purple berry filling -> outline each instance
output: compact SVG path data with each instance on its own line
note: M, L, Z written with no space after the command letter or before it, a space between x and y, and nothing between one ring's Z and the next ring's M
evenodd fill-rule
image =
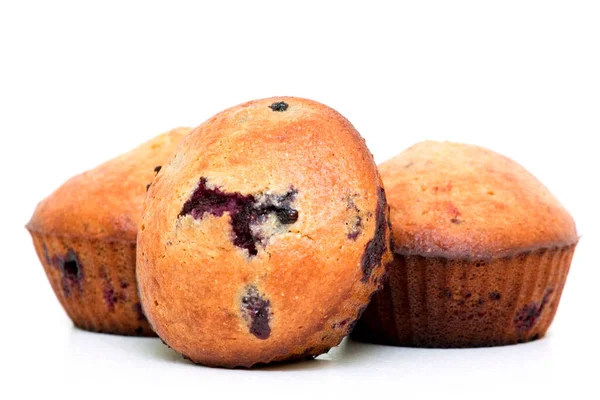
M356 205L354 201L353 196L349 196L347 201L348 201L347 210L353 210L355 213L353 220L351 221L351 225L349 230L347 234L348 239L355 241L363 231L363 220L359 209ZM358 197L358 194L353 195Z
M117 303L118 299L118 298L112 285L110 282L105 282L103 290L103 296L109 310L114 310L115 304Z
M60 271L62 276L61 283L65 296L70 296L73 288L81 289L81 283L83 276L83 270L76 253L72 250L70 248L65 256L54 256L52 259L52 264Z
M518 311L514 319L514 323L518 331L522 333L528 331L533 328L538 321L548 301L549 295L554 291L551 289L547 289L539 305L535 302L532 302L526 305Z
M383 256L389 244L385 240L386 226L387 228L389 222L386 218L386 212L387 203L384 189L380 187L378 190L378 201L376 209L376 229L373 237L367 244L361 261L361 265L363 273L362 281L365 282L369 279L373 269L381 264Z
M282 101L280 102L276 102L269 106L273 111L282 112L286 111L289 105L286 103Z
M241 307L244 318L247 322L250 333L257 337L259 339L264 340L269 338L271 331L269 324L270 316L270 301L261 296L255 286L250 285L246 288L246 292L241 301L242 305Z
M197 188L189 199L184 205L179 215L180 217L190 215L195 219L202 219L205 213L220 217L226 212L230 215L233 234L233 241L234 245L248 251L250 256L258 255L257 242L264 240L257 234L252 232L251 227L265 222L269 214L274 214L282 225L294 224L298 218L298 211L290 207L298 191L293 188L284 195L268 195L260 202L252 195L243 195L237 192L227 193L217 188L207 188L207 178L202 177Z

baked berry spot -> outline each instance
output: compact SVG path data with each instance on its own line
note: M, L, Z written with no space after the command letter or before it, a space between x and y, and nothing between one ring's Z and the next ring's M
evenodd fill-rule
M125 282L121 281L121 285L115 285L112 278L111 274L107 272L106 268L102 265L99 272L99 276L103 282L103 290L102 292L105 303L109 311L114 311L116 304L120 302L123 303L127 302L128 298L126 289L129 285Z
M79 273L79 268L78 264L76 260L69 260L64 262L63 266L64 272L70 279L76 279L76 278Z
M103 290L103 296L109 310L114 310L115 305L118 301L118 297L115 292L114 288L110 282L105 282Z
M354 197L358 197L358 193L353 195L348 196L347 201L347 209L353 211L352 220L346 225L349 225L347 235L348 239L355 241L363 231L363 219L360 210L354 201Z
M352 321L351 318L347 318L339 322L332 324L332 329L342 329Z
M386 227L387 227L386 212L387 203L384 189L380 187L378 190L378 201L376 209L376 226L374 236L367 244L361 260L361 265L363 273L362 281L366 282L369 278L373 269L381 264L383 256L389 243L385 241Z
M539 305L535 302L532 302L526 305L518 311L514 319L514 323L516 327L519 332L524 332L528 331L533 328L538 321L548 301L549 296L554 291L551 289L547 289Z
M271 108L273 111L282 112L286 111L289 105L286 103L282 101L280 102L276 102L270 105L269 108Z
M264 340L269 338L271 331L269 323L271 317L270 308L270 301L260 294L255 286L251 285L247 286L245 294L242 298L241 303L241 310L250 332L252 334L259 339Z
M132 305L132 310L133 308L134 313L136 313L138 321L141 321L146 320L141 304L142 303L137 302Z
M227 193L216 187L211 189L207 185L207 178L202 177L197 188L179 213L179 217L190 215L195 219L200 220L206 213L220 218L226 211L230 215L233 237L233 244L238 247L247 250L250 256L258 255L257 242L264 247L267 238L263 236L257 228L266 222L270 215L274 215L282 226L295 223L298 219L298 211L291 207L298 191L293 188L283 195L271 194L243 195L237 192Z
M65 256L54 256L52 259L52 263L61 273L62 278L61 283L65 296L70 296L73 288L81 289L81 281L83 277L83 272L82 267L75 252L70 249Z
M490 301L491 300L497 301L501 299L501 294L499 292L495 291L494 291L489 294Z

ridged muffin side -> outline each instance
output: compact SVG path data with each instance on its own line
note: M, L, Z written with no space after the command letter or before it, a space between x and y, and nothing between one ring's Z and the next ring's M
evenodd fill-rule
M125 335L148 336L155 336L142 312L135 281L135 267L136 242L81 238L31 232L35 248L51 285L59 301L68 315L76 326L85 330Z
M376 294L353 333L354 338L378 343L420 347L479 347L520 343L543 337L554 318L570 266L575 244L559 248L545 248L498 258L473 260L415 255L396 255L388 271L388 282L381 291Z

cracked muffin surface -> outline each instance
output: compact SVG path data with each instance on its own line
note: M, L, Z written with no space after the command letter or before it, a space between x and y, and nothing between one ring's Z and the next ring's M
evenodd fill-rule
M141 309L135 277L135 253L137 229L147 188L162 164L168 161L178 143L189 132L190 128L177 128L153 138L134 149L70 179L39 204L27 226L32 237L36 251L58 300L77 327L92 331L128 335L150 336L154 335Z
M149 190L144 207L138 238L138 260L137 275L143 307L153 328L167 344L194 362L212 366L235 367L316 356L339 344L381 283L386 263L391 261L389 215L385 194L374 161L363 139L347 120L331 108L310 100L288 97L278 97L248 102L219 113L194 130L182 143L172 161L161 169Z

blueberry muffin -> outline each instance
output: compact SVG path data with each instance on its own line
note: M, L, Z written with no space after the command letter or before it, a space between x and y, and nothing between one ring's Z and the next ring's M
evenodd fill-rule
M172 161L160 171L150 189L144 205L138 241L137 276L143 308L153 328L168 345L194 362L211 366L236 367L316 356L337 345L349 331L381 281L387 262L391 261L388 207L376 166L364 140L349 122L334 110L314 101L290 97L281 97L252 101L223 111L192 131L183 141Z
M557 199L532 175L517 163L492 151L476 146L444 142L423 142L414 146L379 167L388 194L395 245L393 262L389 267L389 278L383 289L374 298L353 333L353 338L371 342L407 346L438 347L472 347L502 345L535 340L545 334L556 312L578 238L574 221Z
M128 335L154 336L141 309L135 280L136 242L137 228L147 187L154 178L161 165L169 160L177 144L191 129L179 128L163 134L145 143L131 151L70 179L38 205L27 227L32 236L35 248L56 296L69 316L77 327L92 331Z

